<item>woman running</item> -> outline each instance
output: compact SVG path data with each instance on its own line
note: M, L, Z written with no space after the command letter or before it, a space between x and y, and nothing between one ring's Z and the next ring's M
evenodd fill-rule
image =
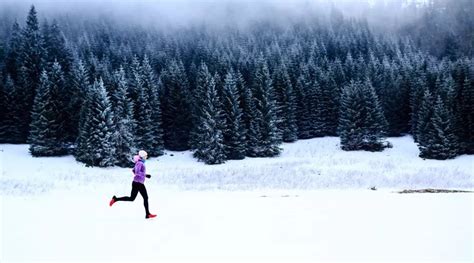
M148 157L147 151L140 150L138 154L134 158L135 165L133 169L134 177L132 185L132 189L130 197L118 197L118 198L114 195L111 200L109 204L111 206L118 201L134 201L139 191L142 196L144 201L144 205L146 214L145 218L147 219L156 217L156 215L149 212L147 191L144 184L145 178L151 178L150 174L146 174L145 162Z

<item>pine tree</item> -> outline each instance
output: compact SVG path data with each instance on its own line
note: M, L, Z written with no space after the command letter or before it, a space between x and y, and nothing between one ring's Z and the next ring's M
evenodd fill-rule
M279 145L281 142L281 138L277 128L276 104L275 103L273 86L267 64L262 54L261 54L257 60L254 75L254 97L256 106L257 120L256 118L259 128L261 137L259 141L257 155L260 157L270 157L279 155L280 151Z
M288 67L288 71L290 79L292 83L293 87L296 87L297 80L302 73L301 72L301 63L303 60L302 48L300 44L299 43L295 43L295 44L291 46L289 51Z
M76 96L78 95L74 89L75 81L75 73L73 67L73 59L69 50L66 46L66 42L56 20L53 20L53 22L50 26L46 21L42 28L43 46L44 56L43 54L44 62L44 66L51 68L56 61L60 65L63 73L63 82L64 88L61 94L63 103L65 107L63 114L65 119L70 120L77 118L77 108L73 108L70 106L76 106L73 101L77 100ZM64 138L70 143L74 142L77 136L77 122L67 122L64 128Z
M461 94L462 100L459 105L460 117L461 121L463 124L461 128L461 134L462 146L464 150L463 152L467 154L474 154L474 80L470 80L466 77L463 83L463 88Z
M88 156L92 150L91 145L87 144L90 128L87 118L91 115L92 96L94 96L93 87L91 83L87 83L83 90L83 94L81 106L79 114L78 135L76 141L76 147L74 153L75 159L79 161L85 162L89 158Z
M50 80L46 71L43 71L41 78L41 83L35 98L32 114L32 118L30 135L28 139L30 143L30 153L34 156L56 156L65 154L67 152L64 148L61 141L62 123L60 119L60 109L58 106L58 92L57 88ZM53 77L57 77L52 73Z
M276 98L277 106L277 115L281 122L277 124L279 129L282 136L282 140L285 142L293 142L297 140L298 128L296 122L296 99L292 84L287 70L285 65L283 61L281 61L279 67L274 73L274 87L277 99Z
M312 130L311 121L311 98L310 93L311 85L309 73L307 71L307 67L303 66L302 69L302 73L297 79L295 92L296 94L297 105L296 109L298 136L299 139L306 139L311 138L311 128Z
M354 61L355 65L354 64L354 69L352 78L355 79L363 79L366 77L367 77L368 72L367 68L368 68L364 58L360 52L356 61Z
M46 55L45 57L45 61L48 65L52 65L56 61L60 64L66 76L67 80L69 80L69 73L71 73L73 61L70 53L66 46L65 40L60 29L58 24L55 19L51 25L46 22L43 26L42 31L44 50Z
M434 106L431 122L432 122L427 132L425 140L420 141L420 157L425 158L445 160L446 159L450 159L456 157L459 151L458 139L453 128L453 115L443 102L439 95Z
M9 43L8 44L8 49L5 60L5 66L7 74L11 77L13 81L17 81L21 64L20 58L22 50L21 51L22 41L22 36L21 29L18 23L15 21L13 25Z
M250 157L257 157L261 156L260 138L262 137L261 132L260 122L261 118L261 112L256 110L256 103L251 89L248 89L246 94L248 98L250 98L247 104L251 108L255 110L249 111L248 115L249 121L246 136L246 155Z
M455 82L455 98L454 113L456 117L455 123L456 129L460 142L461 149L460 153L470 154L474 154L474 75L471 73L473 69L473 61L468 59L459 59L455 64L453 70L453 75Z
M419 118L420 118L419 114L421 113L420 108L422 104L424 93L428 87L427 82L426 76L423 72L418 77L414 78L412 85L411 83L410 98L410 107L411 111L410 115L411 132L414 138L415 142L418 142L418 132Z
M225 126L223 133L225 147L227 159L243 159L245 156L245 131L244 124L242 120L242 109L240 108L239 101L240 100L235 77L233 70L230 70L225 77L223 91L223 106L225 118Z
M27 17L26 26L23 31L22 36L22 42L20 58L20 62L23 68L22 83L18 87L21 91L22 101L19 101L23 110L20 114L20 118L22 121L20 127L19 127L24 140L25 140L28 135L31 119L30 112L32 108L34 97L36 90L39 85L42 68L44 64L44 56L43 41L38 24L37 14L34 6L32 6Z
M74 65L72 72L72 79L71 83L70 90L71 97L68 102L68 105L66 105L70 120L66 128L70 137L66 140L70 141L75 142L79 134L79 128L81 121L80 115L83 103L84 103L86 94L89 88L90 84L87 71L82 61L80 61Z
M189 134L192 127L190 94L188 83L182 63L172 60L161 76L161 80L163 84L163 92L161 104L164 133L164 142L167 149L180 151L189 149Z
M10 87L6 88L6 82L5 84L1 78L0 80L0 108L4 109L0 112L0 143L1 143L5 142L8 137L9 127L8 128L9 124L8 117L10 113L11 115L11 109L10 111L9 107L12 103L11 96L12 98L12 91ZM9 75L8 78L10 79Z
M148 141L149 139L149 144L148 153L150 157L159 156L163 154L164 146L163 138L162 119L160 104L159 94L159 90L162 86L161 80L157 80L154 73L149 61L148 56L145 56L142 63L142 82L144 91L148 94L148 98L147 105L150 111L150 120L149 127L147 127L150 131Z
M2 109L0 112L0 143L20 143L21 134L19 132L18 128L18 123L22 121L18 117L18 112L22 109L19 109L16 99L17 97L16 92L16 88L12 79L8 74L4 84L0 80L0 108Z
M5 64L5 60L7 49L7 44L3 42L5 41L0 41L0 72L5 72L6 65ZM2 82L4 81L3 78L5 76L1 75L0 80Z
M425 86L422 101L421 99L421 104L418 110L417 114L418 118L417 119L415 132L420 150L423 154L421 155L430 155L426 149L425 151L425 146L429 145L429 131L434 129L433 128L432 118L433 114L433 106L435 102L431 93L429 89Z
M115 93L112 95L115 99L116 103L113 107L114 125L115 123L114 135L116 154L116 162L115 164L121 167L129 167L131 164L131 157L133 153L137 152L134 139L134 133L135 123L133 119L133 105L128 95L128 87L124 69L122 67L114 73L114 79L116 86Z
M226 160L224 140L222 132L219 128L218 120L220 119L221 112L219 103L219 99L213 78L212 77L206 89L206 95L203 106L202 111L203 114L201 118L200 124L203 128L203 134L198 135L201 139L197 146L196 152L198 152L197 156L207 164L221 164Z
M133 72L134 76L135 90L137 94L137 99L135 107L136 111L135 115L136 117L136 141L138 149L144 149L147 151L151 151L153 146L152 111L150 101L151 101L150 96L148 84L145 85L143 75L142 68L141 66L138 70Z
M139 77L141 73L141 67L140 62L137 56L135 55L134 55L129 66L128 74L127 77L129 85L129 95L131 99L134 106L134 120L137 120L139 116L139 111L138 104L139 106L138 95L139 91L143 88L143 84L141 78ZM111 99L112 104L116 103L115 102L113 96Z
M54 96L55 105L59 109L58 114L56 118L60 125L60 131L58 134L58 139L66 148L66 142L70 141L70 135L65 131L69 131L65 128L69 125L70 117L71 113L69 112L67 107L71 98L70 91L65 85L65 80L63 71L61 66L56 60L51 67L49 74L49 79L51 83L51 89Z
M216 71L214 75L213 76L214 81L216 90L217 90L217 96L222 99L224 96L223 89L224 91L224 79L221 78L220 74ZM218 122L218 128L222 131L224 131L226 127L225 117L223 109L222 101L220 99L219 101L219 105L221 114L218 117L217 124ZM230 64L226 66L230 67Z
M115 150L113 115L109 99L102 80L96 81L91 87L87 96L87 101L84 105L88 107L84 121L80 131L78 148L80 151L76 158L79 161L83 162L89 166L99 166L101 167L112 166L116 163Z
M341 148L344 150L359 150L363 147L364 137L364 132L365 118L364 114L361 110L365 110L363 106L364 99L361 83L352 81L349 85L345 86L342 93L341 102L341 110L338 130L341 141Z
M99 60L95 61L94 69L95 67L94 76L90 79L102 79L104 86L105 87L108 94L112 94L114 92L113 87L114 89L113 80L113 69L109 56L105 55Z
M161 102L160 95L163 88L163 82L159 76L154 89L155 91L156 97L153 98L153 104L152 102L153 107L152 118L154 124L153 131L155 135L155 140L153 146L156 150L156 154L159 156L164 154L164 137L163 120L161 106Z
M322 114L321 114L325 123L325 129L326 135L333 136L337 136L337 131L339 116L339 107L340 95L341 91L334 80L330 74L323 79L322 86L322 98L325 102L321 108Z
M200 140L199 135L205 131L201 130L205 128L199 125L203 116L202 108L204 107L204 102L206 94L206 90L212 77L208 69L207 65L202 61L197 72L196 81L195 80L196 86L193 91L192 112L193 127L190 135L190 145L192 149L195 149ZM201 158L198 156L200 152L195 152L194 154L196 158Z
M239 91L241 100L240 99L240 103L242 110L242 120L244 124L245 132L245 150L246 156L256 157L258 152L258 146L259 138L261 137L256 115L257 114L256 107L253 94L252 89L245 84L245 81L240 71L237 71L235 75L236 85Z
M337 86L341 87L345 86L345 85L347 81L346 76L344 72L342 64L339 58L336 58L332 64L331 63L331 67L330 71L333 73L334 79L335 83L336 81Z
M389 144L384 141L386 133L388 127L388 123L385 118L384 113L375 90L371 84L368 78L363 84L365 95L367 114L367 124L368 130L366 147L371 151L377 151L381 150L389 145Z
M128 92L133 103L134 107L134 114L135 114L134 118L136 119L137 109L137 103L138 95L137 91L140 89L136 88L142 84L137 83L137 80L140 80L135 78L136 74L139 74L140 70L140 61L139 61L137 56L133 55L129 64L126 65L129 66L125 68L125 72L128 73L126 77L127 77L127 80L129 88Z
M438 94L441 98L447 110L452 113L452 122L454 131L457 136L461 133L461 129L462 124L461 119L461 115L458 108L458 104L456 101L457 95L456 84L451 74L447 73L447 75L443 77L441 87L439 87Z
M406 60L401 61L402 64L399 69L398 78L397 82L400 96L399 97L399 105L397 105L395 111L398 112L396 125L395 125L398 135L405 134L410 131L410 119L411 109L410 100L412 85L412 78L414 77L412 65L408 64ZM387 120L390 117L386 116Z
M388 122L387 134L391 136L398 136L405 131L407 123L409 103L408 105L409 97L409 90L401 85L401 76L397 73L398 69L396 65L393 65L389 62L387 57L384 57L380 74L380 86L376 89L378 94L381 99L382 108L385 116Z
M351 53L349 51L346 56L346 58L343 67L345 76L349 79L358 80L356 69L356 64Z
M341 140L341 148L347 151L356 150L381 151L385 146L383 141L384 131L386 124L385 118L383 116L380 104L374 90L369 81L363 82L358 81L356 82L353 81L344 88L341 99L341 108L339 124L339 133Z
M322 88L318 81L314 80L310 85L307 91L307 95L309 100L310 136L313 137L321 137L327 135L327 126L326 128L327 123L325 119L324 112L328 107L329 102L328 98L324 97Z

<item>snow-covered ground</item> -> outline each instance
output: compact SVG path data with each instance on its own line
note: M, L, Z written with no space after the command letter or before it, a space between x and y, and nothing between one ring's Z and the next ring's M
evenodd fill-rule
M412 261L473 261L473 239L474 193L424 194L397 194L398 190L418 188L439 188L472 190L474 185L473 156L463 156L447 161L423 160L417 157L418 150L410 137L389 138L395 147L379 153L361 152L344 152L338 149L338 138L324 138L301 141L283 146L284 150L280 157L268 159L249 158L216 166L207 166L193 159L190 152L169 152L164 156L147 161L147 169L153 176L147 183L151 211L158 213L158 218L145 221L141 196L134 203L118 203L109 208L108 203L112 195L129 195L132 175L130 169L116 168L88 168L69 157L33 158L28 155L28 145L0 145L0 186L1 226L0 262L36 261L75 262L170 262L230 262L234 261L271 262L360 261ZM377 191L367 190L376 185Z
M381 262L390 261L473 261L473 194L396 194L386 191L349 190L289 191L179 191L167 190L153 185L149 187L151 211L158 213L158 217L148 221L144 219L144 212L140 196L134 203L118 203L110 208L107 203L111 193L126 193L130 190L123 187L104 187L100 192L89 190L56 191L33 197L3 197L2 262L29 261L81 262L85 261L104 262L170 262L178 261L195 262L309 262L338 260L343 261Z
M418 157L419 151L410 136L398 138L389 138L394 147L380 152L346 152L339 149L339 139L334 137L303 140L282 146L283 152L279 158L248 158L236 161L228 161L224 164L211 166L202 163L193 158L191 152L168 152L163 156L147 160L147 171L154 177L146 183L188 190L247 190L270 189L299 189L304 190L327 189L366 189L370 187L397 189L416 188L437 188L474 189L474 155L464 155L451 160L424 160ZM132 174L129 168L91 168L75 161L72 156L43 158L32 158L28 153L28 145L0 145L0 165L3 174L0 180L0 194L33 194L47 192L53 189L68 189L80 186L100 187L104 184L128 185Z

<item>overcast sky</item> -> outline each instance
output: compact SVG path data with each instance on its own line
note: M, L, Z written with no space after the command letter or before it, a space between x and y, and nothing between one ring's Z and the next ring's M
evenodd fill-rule
M18 17L18 21L23 21L31 4L35 5L41 19L58 15L73 15L82 14L96 16L104 16L128 23L135 24L170 26L185 26L190 24L205 23L213 25L219 25L231 22L240 25L245 25L253 21L261 19L271 19L285 23L289 19L300 18L309 14L314 15L326 12L331 2L341 6L345 14L357 15L361 14L365 7L362 2L367 3L367 0L69 0L0 0L0 8L5 10L14 9L11 13ZM325 3L326 10L322 10L321 2Z

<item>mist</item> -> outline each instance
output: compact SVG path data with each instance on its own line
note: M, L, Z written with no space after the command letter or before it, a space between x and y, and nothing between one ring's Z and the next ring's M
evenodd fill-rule
M397 0L393 1L379 0L279 0L263 0L259 1L245 0L146 0L133 1L113 0L102 0L98 1L92 0L70 1L40 0L7 0L0 2L0 16L21 21L30 6L34 4L39 13L40 20L46 18L74 17L86 20L101 19L109 19L116 23L166 29L186 28L190 26L203 25L212 28L220 28L228 26L234 26L240 28L247 28L255 23L264 21L283 26L299 21L319 19L326 19L334 8L341 12L345 17L368 18L368 21L377 26L393 27L413 19L414 14L407 7L411 4L420 4L424 1ZM392 12L385 12L389 7Z

